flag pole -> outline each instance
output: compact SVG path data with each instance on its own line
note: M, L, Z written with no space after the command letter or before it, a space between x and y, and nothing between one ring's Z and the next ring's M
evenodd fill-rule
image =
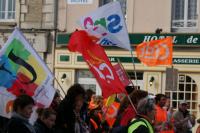
M172 69L172 90L174 90L174 70L173 63L171 67Z
M137 115L137 111L129 95L127 93L126 96L127 96L130 103L133 109L135 110L135 111Z
M118 57L117 59L119 64L122 68L124 71L126 75L129 79L129 82L130 80L133 87L134 85L129 76L125 70ZM126 95L132 107L135 111L137 114L137 111L129 95L129 94L126 93Z
M58 81L56 77L54 77L55 80L64 94L65 96L66 94L64 90Z
M135 66L133 52L132 53L133 49L131 47L131 52L130 50L132 59L133 64L134 72L136 83L136 88L138 91L138 84L137 80L136 67Z

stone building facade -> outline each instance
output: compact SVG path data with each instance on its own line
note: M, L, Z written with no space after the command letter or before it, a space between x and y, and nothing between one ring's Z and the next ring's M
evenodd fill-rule
M2 46L6 41L8 37L16 26L19 27L29 41L38 53L47 64L53 73L54 51L55 40L56 28L56 22L57 4L57 0L1 0L0 3L2 5L0 12L0 45Z

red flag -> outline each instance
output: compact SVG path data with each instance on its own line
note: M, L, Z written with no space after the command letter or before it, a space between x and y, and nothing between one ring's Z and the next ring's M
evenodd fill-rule
M131 83L124 70L118 62L117 64L113 66L115 68L116 72L119 77L120 80L123 84L125 88L127 86Z
M67 46L70 51L75 52L77 51L78 52L82 53L82 50L88 49L86 48L88 47L92 44L91 39L90 39L85 31L75 31L71 36L69 42L68 46Z
M171 65L172 63L172 55L173 47L172 38L170 37L162 39L158 40L154 40L149 42L144 42L138 45L136 49L137 55L141 62L149 66L164 65Z
M105 98L113 94L118 93L126 93L124 87L116 73L107 56L104 50L99 44L95 44L89 37L87 33L84 31L77 31L73 33L69 41L68 49L73 52L77 51L81 53L84 59L87 63L89 66L90 71L92 72L102 89L103 97Z

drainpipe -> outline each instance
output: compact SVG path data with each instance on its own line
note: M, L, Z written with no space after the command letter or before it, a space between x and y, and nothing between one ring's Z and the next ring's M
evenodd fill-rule
M54 42L52 55L53 57L53 65L52 63L53 67L53 73L55 73L55 53L57 38L57 25L58 11L58 0L54 0L54 40L53 38Z
M19 0L19 24L18 25L20 30L21 28L21 0ZM15 12L16 12L16 11L15 10Z

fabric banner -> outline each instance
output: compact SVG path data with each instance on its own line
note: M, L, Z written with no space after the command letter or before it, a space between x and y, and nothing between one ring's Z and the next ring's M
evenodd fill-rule
M125 91L124 87L116 73L107 56L104 50L100 45L96 44L93 42L85 31L75 31L71 36L68 47L69 50L74 52L77 51L81 53L84 59L87 63L89 66L90 71L92 72L99 84L102 90L102 94L104 98L105 98L113 94L118 93L125 92Z
M103 109L104 117L103 115L104 118L107 122L110 128L112 128L113 124L115 123L117 114L120 106L120 103L114 101L110 106L106 106L104 105Z
M115 68L116 72L119 77L120 81L123 83L124 87L128 86L131 82L127 76L124 70L119 63L115 64L113 67Z
M86 30L95 42L104 46L116 46L129 50L131 50L129 37L128 34L124 18L121 8L120 4L117 0L116 2L112 2L105 5L92 12L85 16L81 18L80 19L78 23L84 30Z
M0 115L2 115L6 117L9 117L12 106L12 102L15 98L16 97L22 94L26 94L33 97L37 104L41 104L40 105L45 107L49 106L49 105L53 98L55 91L54 89L50 89L52 86L53 78L54 78L52 74L49 70L46 65L39 56L36 52L30 45L21 32L16 28L6 43L2 48L0 52L0 99L2 99L2 103L0 109Z
M148 66L166 65L172 65L172 57L173 47L172 38L170 37L162 39L158 40L154 40L149 42L144 42L138 45L136 49L137 56L140 61Z

